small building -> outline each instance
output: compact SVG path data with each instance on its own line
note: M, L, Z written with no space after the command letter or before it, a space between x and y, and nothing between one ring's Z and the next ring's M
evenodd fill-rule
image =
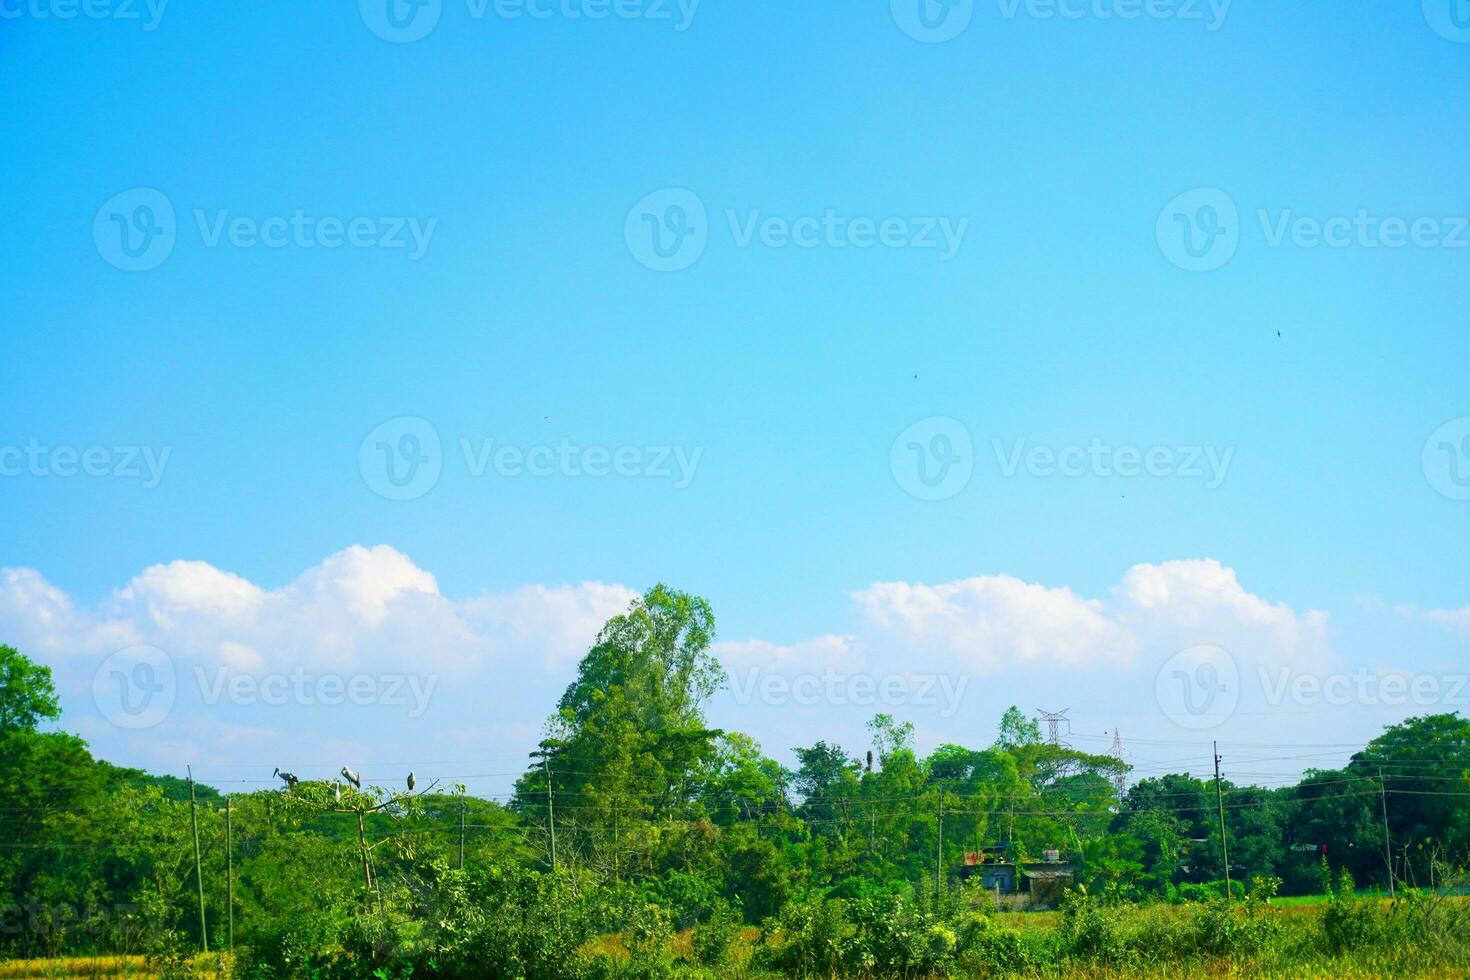
M978 878L981 888L1001 896L1025 896L1025 904L1049 906L1058 903L1063 892L1076 882L1077 867L1074 863L1063 861L1059 850L1049 849L1043 851L1044 861L1016 861L1010 845L1002 844L989 848L984 852L970 852L965 855L965 863L956 876L963 881Z

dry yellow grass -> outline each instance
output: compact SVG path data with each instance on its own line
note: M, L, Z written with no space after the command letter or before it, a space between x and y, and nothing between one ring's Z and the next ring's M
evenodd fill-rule
M112 980L116 978L146 978L158 975L149 966L145 958L140 956L102 956L0 961L0 980L50 980L55 977L70 980ZM197 956L191 963L197 974L202 977L223 975L220 968L228 966L218 956Z
M145 977L151 975L142 957L113 957L17 960L0 962L0 979L11 980L15 978L86 978L86 980L121 977Z

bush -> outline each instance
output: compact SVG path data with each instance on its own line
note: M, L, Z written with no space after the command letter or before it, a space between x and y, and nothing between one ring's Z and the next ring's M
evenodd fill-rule
M1096 898L1089 895L1083 886L1064 892L1061 908L1062 915L1059 934L1065 953L1076 958L1106 961L1115 961L1123 958L1126 949L1123 939L1118 909L1105 905Z
M721 898L711 910L707 919L694 927L691 938L695 959L703 965L711 967L717 966L724 962L730 948L738 937L744 921L737 910Z
M757 953L757 966L800 977L813 976L829 977L841 973L853 928L847 919L845 904L842 900L813 899L788 904L774 917L766 921L762 928L762 944Z
M972 972L988 974L1009 974L1030 971L1050 959L1049 950L1038 948L1034 932L1030 941L1021 931L999 925L987 915L971 915L963 924L959 932L959 960Z
M936 912L912 908L896 896L879 899L864 899L851 904L851 918L857 928L848 951L849 968L885 975L925 975L944 971L952 961L958 945L958 937L952 925Z

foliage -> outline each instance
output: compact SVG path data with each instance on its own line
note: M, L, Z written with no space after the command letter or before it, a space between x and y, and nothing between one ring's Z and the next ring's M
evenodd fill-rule
M710 651L715 620L704 600L658 585L607 624L579 667L508 805L468 798L461 787L402 790L309 779L231 798L233 902L225 903L225 797L175 778L121 769L95 759L76 735L35 730L56 709L48 672L9 647L0 648L0 780L7 788L0 853L0 958L112 953L146 956L161 976L196 972L205 929L218 950L233 915L240 978L408 977L959 976L993 973L1138 972L1180 963L1276 968L1307 956L1325 973L1342 960L1385 974L1428 964L1450 973L1470 965L1470 903L1453 897L1470 840L1470 723L1456 715L1432 715L1389 727L1339 772L1310 772L1295 786L1273 789L1209 782L1181 772L1141 779L1117 798L1121 761L1045 742L1035 721L1009 708L991 746L944 745L920 756L911 724L880 714L870 722L871 752L824 741L795 748L790 771L747 735L708 728L703 707L723 676ZM992 893L958 883L974 859L1024 861L1060 849L1077 875L1058 912L1025 919L995 913ZM1224 798L1233 888L1226 896L1216 791ZM198 821L206 907L201 927L190 819ZM1277 896L1324 893L1322 904L1286 915ZM1355 885L1398 887L1391 902L1360 892ZM1383 857L1386 810L1395 877ZM469 826L461 868L457 828Z
M59 717L59 708L50 668L33 662L11 646L0 644L0 733L34 730L39 721Z

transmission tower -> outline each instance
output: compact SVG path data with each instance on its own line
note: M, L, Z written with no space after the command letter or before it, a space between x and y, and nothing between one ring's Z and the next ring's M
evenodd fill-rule
M1065 717L1069 707L1056 712L1052 712L1037 708L1038 714L1047 724L1048 740L1052 745L1061 745L1061 725L1065 724L1067 728L1066 734L1070 735L1070 719Z
M1122 742L1120 732L1115 729L1113 735L1113 740L1110 755L1120 763L1124 763L1127 753ZM1119 800L1123 798L1127 785L1126 771L1121 766L1113 779L1115 791Z

